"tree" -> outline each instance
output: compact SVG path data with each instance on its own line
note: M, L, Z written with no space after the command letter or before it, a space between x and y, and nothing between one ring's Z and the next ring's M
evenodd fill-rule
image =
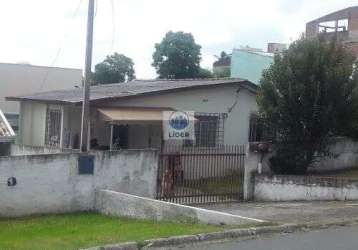
M104 61L100 63L95 66L94 81L95 79L96 84L100 84L117 83L133 80L135 77L134 64L131 58L127 57L122 54L115 53L112 55L108 55Z
M228 67L224 67L218 70L214 70L214 72L213 76L217 78L229 78L231 75L231 71L230 66Z
M209 70L204 68L200 68L198 73L197 78L212 78L214 77L213 73Z
M351 136L356 134L357 101L357 76L355 59L339 44L334 42L328 43L302 38L292 44L289 49L281 55L276 55L270 68L263 73L258 98L258 102L261 115L277 130L276 155L270 159L271 168L275 173L286 174L302 174L307 171L307 167L319 157L327 155L327 148L329 137L341 135Z
M213 66L214 76L218 78L226 77L230 77L231 75L231 68L230 70L231 64L231 55L229 55L224 51L222 51L220 55L221 56L214 56L218 59L213 63Z
M154 66L160 78L171 78L176 79L195 78L198 76L200 69L201 51L201 46L195 43L194 37L191 33L177 32L169 31L160 43L155 44L155 51L153 55L153 61L152 66Z

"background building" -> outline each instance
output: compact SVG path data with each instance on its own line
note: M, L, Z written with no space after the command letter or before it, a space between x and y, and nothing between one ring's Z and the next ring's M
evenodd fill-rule
M28 64L18 64L0 63L0 108L3 112L10 123L16 132L18 127L19 107L19 103L5 101L5 96L14 96L27 94L35 92L40 92L73 88L76 86L81 86L82 82L82 71L78 69L51 67L36 66Z
M306 24L306 34L307 38L312 38L320 36L322 38L327 41L330 41L336 37L340 41L350 50L351 50L354 55L358 57L358 6L354 6L356 7L351 7L331 13L329 14L311 21Z
M287 49L287 44L281 43L274 43L270 42L272 43L268 43L267 50L268 53L281 53L285 50Z
M258 84L262 74L263 70L268 68L273 61L274 54L265 52L261 49L251 48L246 46L239 49L233 49L231 60L231 78L241 78L246 79L256 84Z

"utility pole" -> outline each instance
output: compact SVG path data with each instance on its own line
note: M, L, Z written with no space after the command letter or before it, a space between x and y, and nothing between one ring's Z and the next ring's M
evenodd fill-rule
M94 0L89 0L88 10L87 31L86 47L85 66L84 80L83 93L82 114L81 127L81 139L80 148L81 152L86 152L89 150L88 145L89 134L90 114L90 92L91 78L92 70L91 72L92 60L93 34L94 12Z

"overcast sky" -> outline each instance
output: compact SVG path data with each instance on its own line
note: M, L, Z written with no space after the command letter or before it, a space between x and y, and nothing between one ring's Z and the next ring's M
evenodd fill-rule
M289 43L297 38L304 31L306 22L333 11L352 6L358 5L358 0L201 0L97 0L94 40L94 65L104 59L107 54L115 51L131 57L134 61L137 78L152 78L156 76L154 68L151 66L154 44L162 39L168 30L191 32L202 47L202 66L209 69L215 59L213 55L218 54L223 50L230 51L234 48L244 45L266 49L267 42L280 42ZM83 68L84 59L87 5L89 0L1 0L0 21L1 31L0 62L26 62L37 65Z

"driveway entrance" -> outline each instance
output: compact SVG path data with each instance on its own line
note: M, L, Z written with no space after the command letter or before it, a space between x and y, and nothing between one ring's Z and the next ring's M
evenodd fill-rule
M157 199L183 204L195 204L225 202L236 202L243 200L244 162L244 146L238 145L223 145L216 147L209 147L203 148L191 146L187 147L180 145L165 146L160 155L158 175L158 182Z

